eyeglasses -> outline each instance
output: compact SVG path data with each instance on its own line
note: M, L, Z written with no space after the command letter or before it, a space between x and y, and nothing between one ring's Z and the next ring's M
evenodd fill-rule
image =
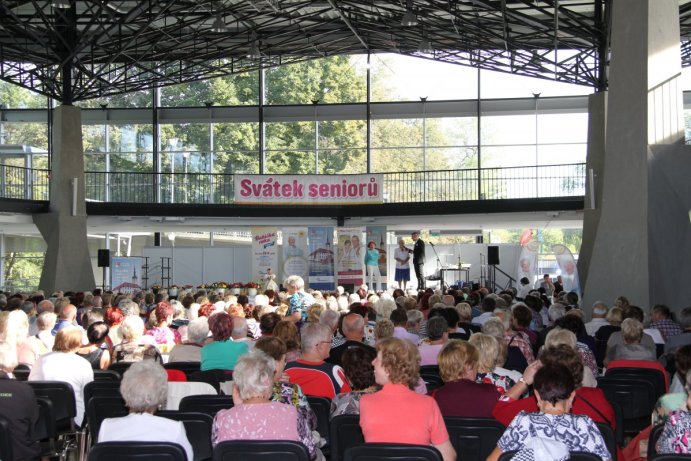
M318 345L323 344L327 344L331 345L332 343L332 341L330 340L328 341L321 341L316 344Z

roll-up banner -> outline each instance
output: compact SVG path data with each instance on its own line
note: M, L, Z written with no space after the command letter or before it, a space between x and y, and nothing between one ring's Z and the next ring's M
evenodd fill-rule
M234 174L234 204L293 205L297 204L310 205L351 205L383 203L383 174L331 175L250 175Z
M565 292L575 291L581 298L581 293L578 270L574 257L570 250L564 244L557 244L552 246L552 251L554 252L561 274L563 288Z
M111 287L113 287L113 292L118 293L131 294L141 289L142 258L128 257L113 257L111 260Z
M282 249L282 280L285 280L288 276L297 275L303 278L307 283L308 277L308 266L307 259L308 255L307 244L307 228L282 228L282 240L283 244Z
M274 274L279 273L278 268L278 250L277 246L278 238L278 228L257 227L251 229L252 235L252 281L256 282L262 280L262 276L266 274L267 269L271 268ZM238 281L243 283L249 281Z
M523 246L518 262L516 276L516 280L519 281L524 277L528 278L531 285L534 285L537 275L538 253L539 244L538 241L533 239L529 241Z
M364 257L366 249L363 243L363 238L364 230L361 226L357 228L339 228L337 231L337 259L336 263L337 281L339 285L354 285L358 286L364 283Z
M308 245L309 287L313 289L324 290L335 290L334 266L335 260L333 240L334 227L308 227Z

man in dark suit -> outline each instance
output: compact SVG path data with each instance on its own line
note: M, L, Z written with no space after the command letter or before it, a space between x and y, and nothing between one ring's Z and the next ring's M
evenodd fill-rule
M416 276L418 283L418 290L424 290L425 288L424 270L423 269L425 261L425 245L424 240L420 239L419 232L412 232L412 240L414 241L413 256L413 263Z

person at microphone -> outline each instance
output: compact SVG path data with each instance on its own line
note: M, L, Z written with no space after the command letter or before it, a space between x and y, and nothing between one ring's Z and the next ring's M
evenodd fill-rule
M413 249L411 252L413 255L413 264L418 284L418 291L425 290L424 266L425 260L425 242L421 239L418 230L412 233L411 237L414 243Z

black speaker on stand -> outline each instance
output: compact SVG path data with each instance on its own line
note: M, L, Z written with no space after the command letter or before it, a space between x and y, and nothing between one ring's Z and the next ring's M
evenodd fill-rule
M488 246L487 250L488 252L488 264L491 265L498 265L500 264L499 255L499 247L497 246Z
M154 235L154 246L156 247L160 247L161 245L161 233L159 232L155 232Z
M102 268L103 280L102 287L104 291L106 288L106 268L110 267L110 250L106 249L99 249L97 255L98 267Z

